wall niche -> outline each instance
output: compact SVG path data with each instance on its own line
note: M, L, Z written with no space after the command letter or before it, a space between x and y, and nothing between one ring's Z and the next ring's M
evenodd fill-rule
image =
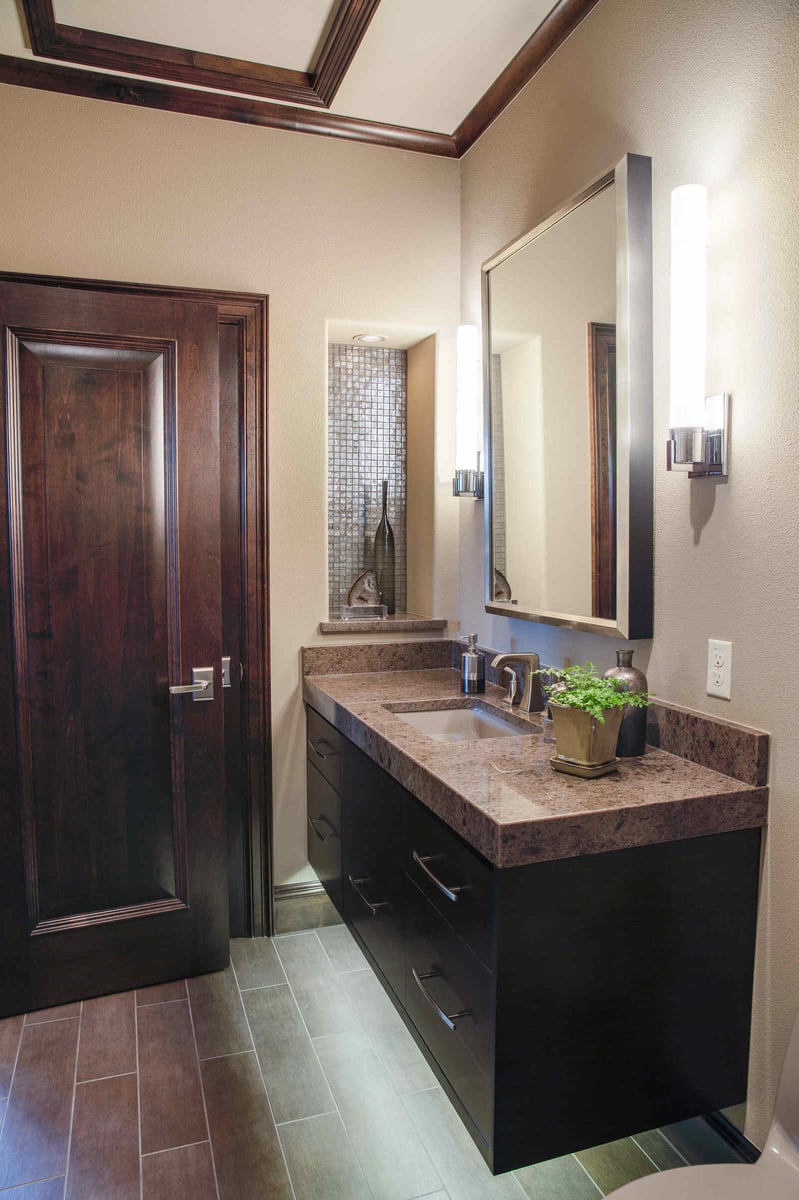
M332 344L328 346L328 521L329 611L331 620L339 617L351 584L360 573L373 566L373 538L381 516L382 480L388 480L388 516L394 532L396 556L396 611L405 612L407 601L406 504L407 468L407 352L400 349Z

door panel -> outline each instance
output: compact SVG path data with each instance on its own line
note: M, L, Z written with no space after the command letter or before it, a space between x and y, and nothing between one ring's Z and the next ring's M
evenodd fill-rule
M219 968L227 959L227 896L220 618L217 308L209 303L107 295L13 283L0 285L0 306L6 351L5 436L8 509L0 537L13 606L0 628L2 648L13 668L17 697L2 696L15 713L16 738L0 747L3 793L2 875L8 872L9 914L2 929L3 953L14 961L6 987L0 986L0 1013ZM207 703L170 695L168 685L189 682L193 666L214 666L216 700ZM23 903L19 895L19 862L24 863Z

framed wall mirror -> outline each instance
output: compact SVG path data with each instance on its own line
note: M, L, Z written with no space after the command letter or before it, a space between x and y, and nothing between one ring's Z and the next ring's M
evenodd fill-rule
M486 610L491 613L626 638L651 637L653 616L652 503L652 260L651 159L631 153L530 231L483 265L483 310L486 461L489 466L486 493Z

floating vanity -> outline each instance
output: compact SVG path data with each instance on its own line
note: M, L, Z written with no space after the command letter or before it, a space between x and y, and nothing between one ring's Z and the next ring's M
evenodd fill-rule
M303 652L304 698L307 706L309 856L333 902L347 922L495 1174L740 1102L745 1099L761 833L767 814L767 735L656 704L652 736L671 746L680 737L690 759L651 747L643 759L622 761L618 773L588 782L558 774L549 767L553 741L539 717L510 713L499 704L501 689L490 684L477 704L461 696L449 641L309 648ZM462 720L499 725L463 738ZM458 714L454 734L440 713Z

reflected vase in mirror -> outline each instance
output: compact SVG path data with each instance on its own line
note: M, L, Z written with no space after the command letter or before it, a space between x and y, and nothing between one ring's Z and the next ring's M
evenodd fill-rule
M382 602L386 607L389 615L394 615L396 610L395 586L396 580L396 562L394 534L387 515L388 481L382 480L382 515L375 534L374 545L374 566Z
M617 757L635 757L645 754L646 743L647 711L646 707L632 707L626 704L623 714L617 746ZM646 693L648 689L646 675L637 668L632 666L633 650L618 649L616 653L617 657L617 666L604 672L604 678L615 678L621 691L640 693Z

